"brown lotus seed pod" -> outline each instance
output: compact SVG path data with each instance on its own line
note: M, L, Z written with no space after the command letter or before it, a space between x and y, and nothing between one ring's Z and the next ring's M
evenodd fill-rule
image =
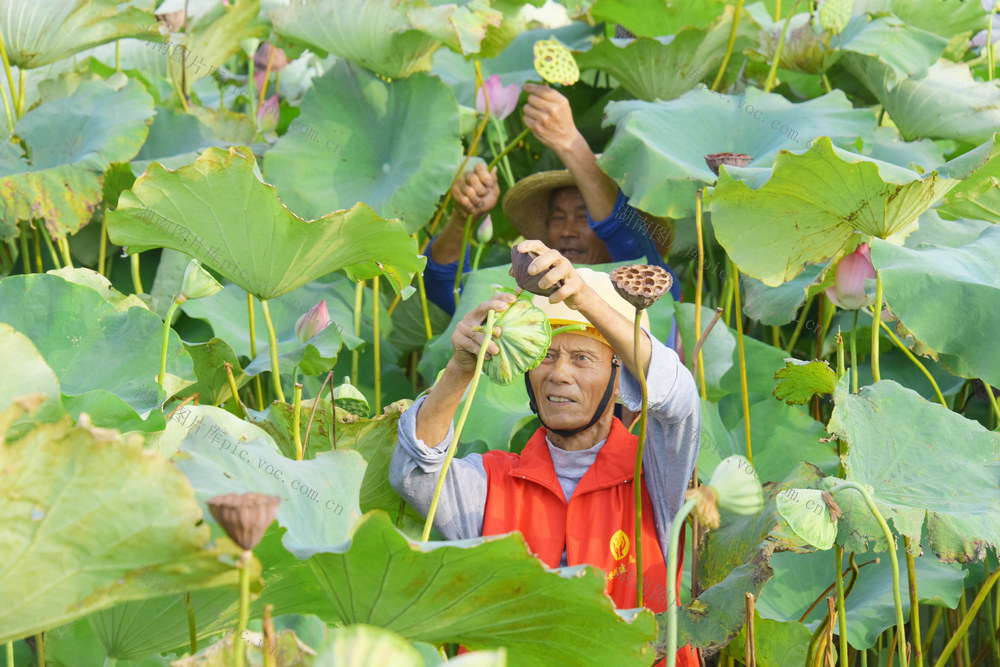
M281 498L276 496L250 492L241 494L226 494L213 497L207 501L210 512L231 539L245 550L252 550L261 540L268 527L276 517Z
M616 268L610 274L613 286L618 294L636 308L643 311L668 292L672 284L672 276L660 266L648 265L632 265Z
M531 263L538 255L532 252L522 253L514 247L511 251L511 257L512 267L509 274L514 277L519 287L527 291L540 296L549 296L563 286L562 280L550 287L543 289L537 285L546 272L541 272L535 275L529 275L528 268Z
M728 166L746 167L752 158L749 154L725 152L723 153L712 154L704 156L705 161L714 174L718 177L720 165L724 164Z

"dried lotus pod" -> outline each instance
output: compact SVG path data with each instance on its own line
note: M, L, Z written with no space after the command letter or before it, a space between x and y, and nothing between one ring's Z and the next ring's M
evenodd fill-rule
M672 277L664 268L654 265L630 265L614 269L610 274L613 286L618 294L636 308L643 311L668 292L672 284Z
M724 164L728 166L746 167L753 157L748 154L725 152L723 153L712 154L704 156L705 161L714 174L718 177L720 165Z
M686 500L695 499L695 505L692 510L699 523L705 528L711 530L715 529L719 527L721 518L718 510L717 499L718 495L716 491L712 486L703 485L693 489L687 489L685 496Z
M483 371L495 382L502 385L509 385L519 376L536 367L544 357L551 341L551 325L545 312L533 304L528 294L522 294L517 300L498 316L494 322L494 327L501 327L501 336L494 339L500 351L484 361Z
M213 497L207 501L210 512L231 539L245 550L251 550L259 543L268 527L276 517L281 498L277 496L251 492L239 494L226 494Z
M531 263L538 255L532 252L524 253L518 251L516 247L511 249L511 257L512 267L509 273L514 277L519 287L527 291L540 296L549 296L560 288L564 284L560 281L548 288L542 289L537 285L546 272L541 272L535 275L529 275L528 268Z

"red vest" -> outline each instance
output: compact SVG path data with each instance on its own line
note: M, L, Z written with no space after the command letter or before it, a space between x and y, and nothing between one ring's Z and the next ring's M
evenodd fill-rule
M482 456L487 476L487 495L482 535L486 536L521 531L530 550L551 569L559 567L563 550L567 553L567 565L591 564L605 571L608 581L606 591L618 608L634 608L636 604L636 562L634 548L635 511L633 479L638 439L615 417L607 440L593 464L580 481L567 504L547 447L544 428L539 428L528 442L520 456L502 451L489 451ZM667 602L665 558L658 537L649 493L643 481L642 490L643 605L656 613L665 611ZM698 662L692 649L685 647L678 651L677 666L696 667ZM676 576L679 591L683 558L683 532Z

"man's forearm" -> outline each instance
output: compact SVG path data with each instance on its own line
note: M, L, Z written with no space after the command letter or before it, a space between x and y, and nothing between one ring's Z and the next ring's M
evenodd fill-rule
M437 264L444 265L458 261L462 250L462 242L466 217L454 208L443 230L435 239L430 248L430 256Z
M472 378L472 373L460 370L452 359L448 363L443 374L421 405L416 419L416 436L428 446L433 446L442 441L448 433L453 417Z
M573 141L569 145L553 149L571 173L584 198L590 216L595 220L603 220L612 215L619 187L597 164L596 157L578 131Z
M611 345L613 350L619 355L625 365L633 375L638 375L638 370L635 366L634 359L634 324L615 310L594 292L592 297L585 306L581 307L580 311L598 330ZM642 366L644 376L648 373L652 350L651 344L647 335L640 335L640 342L639 361Z

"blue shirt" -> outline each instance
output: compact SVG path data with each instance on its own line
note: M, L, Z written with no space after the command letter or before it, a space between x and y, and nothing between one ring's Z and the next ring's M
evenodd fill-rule
M650 263L660 266L671 274L673 281L670 292L675 302L681 302L681 290L677 276L663 260L653 238L647 234L641 213L629 205L627 197L619 190L611 215L604 220L596 221L587 213L589 227L605 244L613 262L636 260L644 258ZM458 265L457 261L447 264L438 264L431 258L430 247L433 243L433 238L427 249L427 262L424 274L425 291L428 299L450 315L455 313L454 283ZM471 268L467 247L462 273L470 272ZM668 347L676 348L676 335L673 330L668 338Z

